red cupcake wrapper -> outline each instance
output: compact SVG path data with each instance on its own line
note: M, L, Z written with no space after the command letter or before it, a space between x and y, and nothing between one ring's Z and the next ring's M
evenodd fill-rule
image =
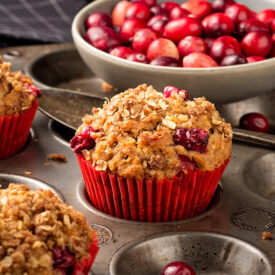
M91 243L90 248L90 257L88 258L83 259L81 262L75 264L73 272L73 275L88 275L91 269L91 268L99 249L98 244L98 242L96 236L94 236L94 241Z
M142 180L126 179L104 171L97 171L91 163L87 161L83 155L77 154L78 160L88 194L92 204L96 208L105 213L119 218L143 221L157 222L164 221L174 221L192 217L202 213L207 209L212 199L221 177L229 161L229 159L222 165L214 170L205 172L189 170L187 174L182 173L180 177L176 176L170 180L166 179L161 181L153 180Z
M35 100L32 105L29 109L21 113L14 115L0 117L0 159L7 158L19 152L25 145L29 135L30 128L38 106L37 100Z

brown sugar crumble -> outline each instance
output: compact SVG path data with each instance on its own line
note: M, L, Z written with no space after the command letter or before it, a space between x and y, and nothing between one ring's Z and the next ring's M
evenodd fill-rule
M54 153L50 154L47 154L47 159L53 160L54 161L65 162L67 161L66 157L62 154Z
M27 175L32 175L32 172L30 171L24 171L24 174Z
M107 91L105 92L110 91L114 90L114 87L106 82L102 82L102 87L103 91Z
M53 268L53 249L58 248L68 249L74 255L77 263L84 258L89 257L89 249L95 233L88 225L85 218L82 214L60 200L57 195L48 190L43 190L31 191L27 185L21 184L10 184L8 188L0 190L0 274L24 274L59 275L63 274Z
M262 239L265 240L272 240L272 236L271 232L263 232L262 235Z
M142 84L136 88L127 90L115 96L104 103L103 108L93 108L93 115L86 115L83 119L83 124L78 128L76 135L81 134L82 130L90 126L94 130L90 135L95 141L94 148L81 150L84 157L93 164L98 171L108 171L125 178L146 179L155 178L159 180L165 178L170 179L184 169L179 156L182 156L195 163L201 171L211 171L220 166L230 157L232 142L232 132L231 127L219 114L214 105L202 97L191 100L184 100L184 93L172 93L170 97L165 98L162 93L156 91L153 87ZM207 132L208 136L207 149L205 153L193 150L188 150L183 146L175 143L174 136L177 129L182 127L188 129L201 129Z

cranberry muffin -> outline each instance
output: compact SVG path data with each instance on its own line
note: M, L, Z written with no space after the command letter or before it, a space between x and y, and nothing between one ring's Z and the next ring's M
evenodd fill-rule
M107 190L99 186L94 188L94 184L98 185L101 178L105 183L104 172L111 185L111 179L115 174L117 183L123 178L126 187L129 180L135 183L142 181L146 187L151 182L153 207L160 188L170 189L167 196L171 193L173 182L182 180L177 188L189 193L187 199L189 204L194 201L207 199L206 204L210 202L226 164L230 157L232 144L232 132L230 124L226 123L212 104L203 97L188 100L187 92L170 86L165 88L164 94L156 91L150 86L143 84L134 89L130 89L113 97L109 102L105 102L102 108L93 108L93 115L86 115L83 119L83 123L76 132L76 136L71 140L71 145L80 162L85 182L91 194L96 190L103 190L107 194L114 191L114 186ZM132 185L131 190L123 190L123 185L117 184L120 200L123 193L136 192L132 199L127 198L129 205L134 205L133 201L139 191L136 183ZM201 198L202 187L209 189L209 178L214 179L213 188L210 195L207 189L207 198ZM185 216L189 216L202 211L198 208L190 210L188 205L188 209L183 210ZM115 205L114 198L110 203L106 197L108 207L102 205L102 209L109 208L109 205ZM178 205L168 206L176 211L185 207ZM88 170L93 168L93 173L90 178ZM163 206L163 201L168 199L163 198L158 202ZM95 200L96 196L94 193L92 203L96 205ZM122 206L123 212L123 203L121 200L118 204ZM138 212L141 206L137 205L136 208ZM194 198L197 194L200 198ZM187 182L192 182L192 186ZM147 210L148 205L144 205Z
M8 157L15 154L22 149L27 140L32 121L34 117L38 104L37 97L41 96L41 91L33 85L32 80L27 76L23 75L21 71L11 72L10 69L11 64L0 60L0 134L1 132L0 141L0 159Z
M68 205L64 203L54 194L49 190L30 191L27 185L17 184L10 184L8 188L0 190L0 274L57 274L87 274L98 249L95 232L88 226L83 215Z

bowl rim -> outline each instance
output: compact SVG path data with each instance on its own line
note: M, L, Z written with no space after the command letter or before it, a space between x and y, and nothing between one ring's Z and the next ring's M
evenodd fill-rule
M84 7L78 12L74 18L71 29L72 34L75 45L79 44L87 50L96 55L114 64L126 66L130 69L135 69L152 70L160 72L170 72L199 74L207 72L224 73L230 71L238 72L246 69L250 70L257 69L266 65L275 65L275 57L260 61L251 63L228 66L197 68L174 67L153 65L136 62L117 57L96 48L87 42L81 34L80 31L80 25L86 26L84 22L91 9L95 7L99 7L105 3L110 1L108 0L98 0L89 4ZM116 3L114 0L114 4Z

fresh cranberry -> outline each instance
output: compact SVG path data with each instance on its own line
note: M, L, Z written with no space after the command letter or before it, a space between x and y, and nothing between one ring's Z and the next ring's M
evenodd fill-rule
M81 133L72 138L70 142L73 152L78 153L83 150L86 149L90 149L94 148L95 144L95 140L91 137L91 133L96 131L90 126L87 126L83 128Z
M148 6L140 2L135 2L137 3L134 3L127 9L126 14L126 18L129 19L139 19L143 21L146 21L150 16L150 10Z
M242 49L246 56L260 56L264 57L268 55L268 54L271 50L272 46L272 42L271 38L268 33L262 31L258 31L256 32L251 32L246 35L243 39L241 43Z
M162 35L163 34L165 25L168 23L168 18L166 16L160 15L155 15L147 22L147 26L160 35Z
M213 0L212 3L212 12L224 12L226 7L230 4L232 4L235 2L232 0Z
M258 13L257 14L256 16L258 20L259 20L267 25L269 25L272 20L275 19L275 10L271 9L265 9L267 10L263 10Z
M126 13L128 9L128 8L133 4L128 1L125 0L118 2L114 8L112 12L112 17L113 25L116 26L122 26L125 20Z
M31 90L29 91L28 92L28 93L33 95L37 98L41 97L42 95L42 94L41 90L36 87L35 85L27 83L25 86L26 86L27 90Z
M233 20L223 13L215 13L209 15L203 19L202 24L203 25L205 34L210 37L218 37L224 35L230 35L234 30L234 24Z
M270 23L270 29L272 33L275 33L275 19L272 19Z
M154 59L150 62L151 65L160 66L176 67L180 67L182 66L181 61L172 57L166 56L160 56Z
M131 42L132 39L135 33L136 32L141 29L146 28L146 23L143 21L139 19L126 19L122 26L121 25L120 34L119 32L121 40L125 43L130 42Z
M248 63L253 63L265 60L266 58L259 56L250 56L246 58Z
M192 267L191 267L187 264L184 262L171 262L163 268L161 275L196 275L195 272ZM190 161L187 157L183 156L182 156L183 158L181 159L187 158L188 161Z
M210 49L212 45L215 40L215 38L207 37L205 38L204 39L204 40L207 46L208 52L209 50Z
M145 55L141 53L134 53L130 54L127 58L127 60L141 63L148 64L149 62L149 61L146 56L147 55Z
M117 47L113 49L109 52L111 55L125 59L131 54L133 53L133 50L131 48L123 46L118 46L120 47Z
M156 38L157 40L157 36L155 32L148 28L144 28L146 29L142 29L136 32L133 38L132 43L132 47L135 51L143 53L146 53L147 49L151 42L153 42Z
M65 270L75 265L75 256L70 253L67 249L60 248L56 248L52 250L53 256L53 266L56 270L57 269Z
M151 7L156 6L157 2L157 0L132 0L132 2L140 2L148 6L149 7Z
M114 30L108 27L100 26L96 26L98 27L93 27L89 28L87 32L85 37L87 41L88 42L93 46L103 51L108 51L113 48L121 45L121 42L118 36Z
M250 10L244 5L240 4L230 4L225 10L225 14L229 16L235 23L236 25L243 21L244 21L250 18L251 14Z
M175 2L169 1L171 2L167 1L169 2L164 2L160 4L160 7L167 10L169 13L173 8L178 7L179 7L179 4Z
M182 5L181 3L181 7L185 9L194 15L200 18L201 19L211 13L212 8L211 3L208 2L203 0L192 0L185 2Z
M135 3L136 2L140 2L148 6L149 7L151 7L156 6L157 2L157 0L133 0L131 1Z
M187 16L190 14L188 11L178 6L179 7L174 7L171 11L169 15L170 20L177 19Z
M210 49L209 53L211 57L218 61L219 61L223 58L228 55L238 54L239 56L241 53L241 48L239 43L236 39L231 36L221 36L214 41Z
M179 59L179 53L177 47L171 40L164 38L159 38L155 40L149 45L149 46L147 50L147 57L151 60L152 60L160 56L167 56Z
M239 38L243 38L247 33L257 31L264 31L268 32L269 30L268 26L266 25L262 22L254 18L252 19L248 19L242 22L240 22L237 28L237 33Z
M150 11L153 16L156 15L162 15L168 17L169 15L169 11L160 7L161 6L155 6L151 8Z
M174 42L178 42L179 41L185 37L191 35L196 36L200 36L202 31L202 27L201 22L197 19L188 17L184 17L186 18L183 18L172 20L165 25L164 30L164 36L174 41Z
M269 129L269 123L265 116L259 113L253 112L254 113L250 113L243 115L240 119L240 128L248 130L266 133L268 133Z
M178 47L180 55L183 57L190 54L191 53L198 52L203 53L207 53L207 46L203 39L199 37L192 36L188 36L178 42Z
M164 87L163 93L165 98L169 98L170 97L172 92L177 93L177 94L180 93L180 92L184 94L184 98L182 99L187 100L188 100L188 94L186 90L181 90L173 86L168 86Z
M180 170L196 170L198 168L198 164L193 160L191 160L186 156L183 155L179 155L180 161ZM190 273L171 273L169 274L178 275L190 275ZM172 272L173 272L173 270L168 270ZM178 271L176 270L178 269L174 270L174 271ZM187 272L186 269L185 272ZM191 273L192 275L194 274L192 273ZM163 273L166 274L168 273ZM166 272L168 272L167 270Z
M97 26L101 26L112 27L112 21L111 16L103 12L96 12L89 15L86 21L86 27L87 29L91 27Z
M223 66L227 66L243 64L247 63L247 61L245 57L241 55L233 54L235 55L230 55L226 56L221 60L220 65Z
M179 144L183 146L186 150L192 150L197 151L201 153L206 153L207 151L208 137L208 132L204 130L200 129L192 128L191 129L180 127L182 128L177 128L174 135L174 140L175 144Z
M183 67L190 68L199 68L214 67L218 67L218 65L216 61L214 60L208 55L204 53L192 53L183 58Z

